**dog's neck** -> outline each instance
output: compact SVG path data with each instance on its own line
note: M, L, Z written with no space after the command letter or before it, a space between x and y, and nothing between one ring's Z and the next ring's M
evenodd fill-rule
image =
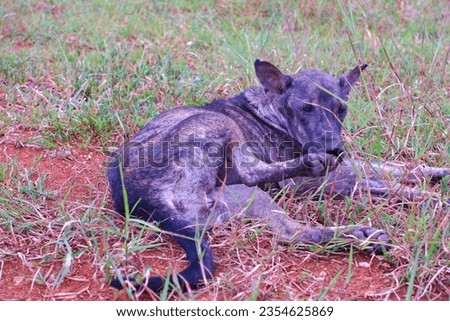
M280 159L271 155L272 161L278 160L277 161L289 159L294 157L291 153L301 151L301 146L291 135L287 129L286 119L280 115L279 111L275 110L270 97L265 93L263 87L255 86L246 89L238 96L231 100L232 104L238 106L256 120L259 125L265 128L266 135L270 136L269 140L279 148L286 149L280 153L286 155Z

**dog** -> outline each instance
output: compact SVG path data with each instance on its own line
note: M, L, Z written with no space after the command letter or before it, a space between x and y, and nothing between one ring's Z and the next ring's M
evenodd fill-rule
M397 162L378 162L374 161L370 162L353 159L346 159L337 166L335 170L322 177L298 177L292 178L281 183L282 187L286 189L287 194L303 195L320 191L322 195L335 199L365 197L375 200L380 199L385 199L409 202L417 202L421 204L428 202L433 206L437 206L446 209L450 208L450 200L443 200L438 194L414 187L417 183L437 182L441 180L446 176L450 176L450 168L442 168L425 166L421 165L415 166Z
M186 253L189 266L168 280L173 284L179 284L184 289L194 289L214 276L214 256L204 236L207 230L231 219L244 216L263 221L283 241L304 244L320 244L334 239L359 240L364 243L366 252L380 253L388 248L389 238L384 231L367 226L335 227L305 226L288 218L287 214L263 189L264 184L281 182L299 177L319 178L331 172L343 162L345 155L341 136L342 124L347 112L346 102L353 86L357 83L366 64L357 66L345 74L337 78L318 70L304 70L291 75L284 74L274 65L266 61L256 60L254 64L256 75L261 85L249 87L235 97L215 101L202 107L180 107L159 114L113 154L108 167L108 178L116 212L127 213L140 219L157 223L160 229L168 231ZM156 276L134 285L139 288L146 287L156 292L161 290L165 282L164 278ZM123 277L112 281L111 286L121 289L124 282ZM124 279L134 283L133 277Z

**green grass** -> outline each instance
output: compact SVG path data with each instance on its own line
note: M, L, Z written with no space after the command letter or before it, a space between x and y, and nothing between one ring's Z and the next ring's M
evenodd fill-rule
M256 82L252 62L257 58L270 60L289 73L308 68L319 68L336 75L343 74L356 65L365 62L369 64L361 85L353 92L345 125L348 145L354 157L417 163L450 168L450 101L449 97L450 79L449 54L450 26L446 20L449 12L447 1L270 1L144 1L65 1L22 1L4 0L0 7L0 147L9 143L12 130L33 133L24 144L48 152L74 148L108 151L128 138L160 112L182 105L199 105L220 97L230 97ZM87 257L108 275L131 252L138 254L145 247L160 246L158 239L142 245L154 227L131 222L123 234L121 220L111 214L108 196L94 186L88 187L94 197L90 202L71 199L66 193L48 188L48 178L34 166L22 168L20 158L0 162L0 240L8 240L8 250L0 250L0 259L16 257L23 249L17 237L40 240L29 260L36 262L36 281L55 287L64 283L75 259ZM413 204L408 208L384 202L373 204L363 199L337 203L341 213L352 223L370 219L390 232L398 245L390 261L397 265L396 280L407 289L403 299L449 299L442 291L444 285L448 286L448 258L449 238L448 213L441 209ZM322 201L316 204L318 221L330 222L328 206ZM327 298L340 273L313 298ZM251 281L258 286L247 296L252 300L262 296L261 279ZM442 196L449 198L448 179L440 183ZM43 267L53 262L60 262L53 272ZM349 261L347 276L349 284L354 272ZM233 277L229 276L227 287L233 289ZM288 292L287 297L299 297Z

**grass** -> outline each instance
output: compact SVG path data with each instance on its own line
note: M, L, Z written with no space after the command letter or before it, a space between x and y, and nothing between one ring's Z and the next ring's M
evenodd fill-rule
M4 156L0 156L0 237L3 278L13 263L26 266L27 292L34 293L38 285L50 289L50 297L74 278L96 276L102 285L115 268L131 273L147 265L160 274L167 271L151 265L153 250L163 257L176 256L175 270L183 264L180 252L155 235L153 225L130 221L125 224L129 233L122 232L123 220L112 213L101 164L76 157L109 152L160 112L181 105L200 105L219 97L228 97L257 82L252 65L256 58L268 59L287 72L317 67L339 76L363 61L370 64L360 87L353 92L345 125L347 144L354 158L388 160L450 168L449 122L450 118L449 24L446 19L450 11L445 1L274 1L100 1L19 1L5 0L0 6L0 142ZM357 274L356 253L352 259L327 248L313 254L289 248L280 248L260 226L233 224L211 234L216 256L228 258L218 270L218 279L200 291L177 296L182 298L269 299L277 298L304 299L367 298L367 293L340 295L332 292L342 276L350 287ZM430 205L377 203L367 199L316 202L307 197L289 205L295 217L307 223L368 221L387 230L397 245L385 260L390 267L393 284L369 297L378 299L447 300L450 296L448 248L450 235L448 212ZM57 161L64 164L81 164L100 173L91 180L70 185L65 177L62 187L51 185ZM323 258L331 267L328 275L317 275L307 265ZM449 199L448 178L432 188L444 198ZM291 274L297 267L287 263L292 259L304 265L305 271ZM84 262L90 262L90 270L80 276L77 269ZM81 298L67 293L60 298ZM431 188L427 181L422 188ZM163 298L172 298L169 292Z

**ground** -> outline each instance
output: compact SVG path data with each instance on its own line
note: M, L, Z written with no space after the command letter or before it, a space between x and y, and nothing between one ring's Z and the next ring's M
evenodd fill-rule
M405 286L396 287L395 265L381 256L371 256L361 253L355 254L349 259L349 253L319 254L294 249L278 244L271 237L251 238L253 230L243 227L243 223L234 222L229 226L211 232L210 236L217 264L216 276L211 285L205 287L196 294L196 299L243 299L254 296L261 300L288 299L315 299L319 298L355 300L378 299L402 299L405 293ZM91 250L74 258L70 265L70 270L61 283L55 287L36 282L37 272L56 274L61 267L62 261L45 263L39 255L34 256L34 252L42 250L41 239L34 245L32 237L22 240L19 234L9 238L2 237L7 246L2 251L0 274L0 300L118 300L129 299L123 291L118 291L109 287L103 268ZM36 133L23 130L14 130L1 140L0 161L7 163L15 159L18 167L25 169L35 164L38 173L45 176L46 189L57 191L52 199L47 199L48 207L54 206L58 199L65 198L67 204L89 205L93 200L108 199L106 205L110 210L112 205L109 199L105 170L106 155L97 149L80 149L76 145L61 153L51 153L44 149L27 143ZM176 258L176 268L183 265L182 251L169 241L166 245L142 252L142 260L151 263L156 272L164 273L172 259ZM221 284L227 284L225 293L221 293ZM22 254L18 253L17 243L21 243ZM148 237L155 239L159 237L155 234ZM221 261L222 257L233 258Z
M444 1L387 1L383 0L301 1L264 0L260 1L153 1L137 0L129 1L3 0L0 7L0 189L0 300L134 300L132 295L108 287L111 276L151 270L150 275L164 275L169 271L179 271L185 263L182 251L169 238L156 232L154 225L134 220L127 221L113 211L106 178L106 164L109 153L160 112L183 105L199 106L215 99L230 97L257 83L253 66L255 59L271 61L287 73L313 68L338 76L363 63L369 64L348 102L348 114L343 124L345 144L354 159L403 162L410 166L450 167L450 130L449 5ZM330 247L304 249L277 243L275 238L256 222L233 222L208 232L217 264L214 280L198 290L186 293L137 294L137 299L199 300L304 299L343 300L450 300L450 215L447 209L426 199L415 202L404 200L373 201L369 198L316 201L308 195L297 199L279 198L278 202L288 208L294 219L306 224L368 224L384 229L393 240L392 250L384 256L370 256L363 253L338 251ZM450 199L450 176L439 182L420 181L419 185L445 203Z

